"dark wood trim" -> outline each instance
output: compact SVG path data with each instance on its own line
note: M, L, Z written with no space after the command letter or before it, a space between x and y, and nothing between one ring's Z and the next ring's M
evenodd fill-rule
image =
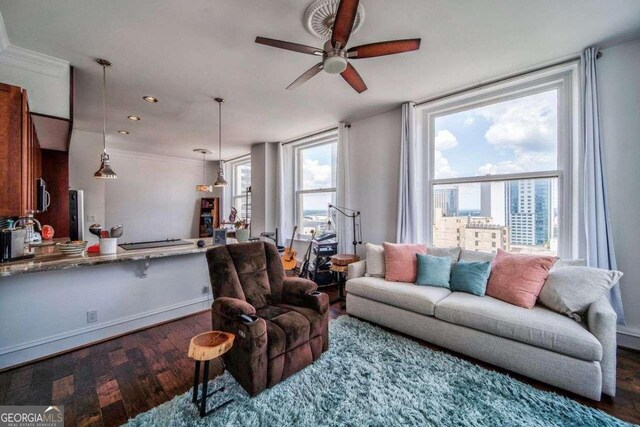
M32 112L30 112L30 115L35 116L52 119L57 120L64 121L68 123L71 123L71 120L66 118L50 115L42 113Z
M75 71L73 66L70 66L70 86L69 105L69 109L70 109L69 113L70 123L68 132L67 143L67 151L69 151L70 146L73 127L74 113L74 90L75 90L74 86L75 80L74 73Z
M87 348L132 334L142 331L187 318L210 311L210 308L203 310L175 318L139 328L109 337L68 349L45 356L40 357L32 360L8 367L0 369L0 373L3 373L18 369L25 366L43 361Z

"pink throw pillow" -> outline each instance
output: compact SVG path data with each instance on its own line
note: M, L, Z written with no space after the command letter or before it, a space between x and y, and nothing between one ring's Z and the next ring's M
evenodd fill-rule
M493 260L491 272L487 286L486 295L493 297L524 308L533 308L550 270L556 261L557 257L521 254L514 254L498 249L497 254Z
M426 254L427 250L426 245L420 244L398 244L383 242L385 258L385 266L386 274L385 279L389 281L415 283L417 271L417 259L416 254Z

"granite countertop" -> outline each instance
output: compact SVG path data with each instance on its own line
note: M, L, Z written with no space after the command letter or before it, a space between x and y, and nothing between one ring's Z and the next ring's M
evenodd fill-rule
M205 246L200 248L195 244L199 239L182 239L193 244L188 245L132 250L124 250L118 246L116 255L103 255L96 253L89 254L86 250L82 256L65 257L53 246L46 246L36 249L36 256L32 258L0 264L0 277L11 276L28 273L58 270L96 265L140 260L201 253L213 247L213 238L204 238Z

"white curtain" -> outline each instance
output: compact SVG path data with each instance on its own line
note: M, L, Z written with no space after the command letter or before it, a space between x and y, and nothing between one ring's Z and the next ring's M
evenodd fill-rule
M407 102L402 105L402 122L400 168L398 199L398 217L396 238L398 243L417 243L421 239L419 209L421 187L420 180L420 171L421 157L416 134L415 103Z
M279 237L278 245L285 245L285 241L290 237L295 219L294 207L293 182L294 174L293 169L293 150L290 146L279 143L277 153L277 184L276 225L278 229Z
M223 187L221 197L221 205L222 209L220 213L220 218L221 222L227 222L229 219L229 215L231 211L232 204L232 200L231 165L227 162L223 161L222 166L225 179L231 184ZM216 167L215 176L216 178L218 170Z
M349 131L350 125L340 122L338 128L337 159L336 190L336 206L353 209L351 205L349 174ZM335 219L336 232L338 239L338 253L349 253L353 252L353 248L352 244L353 238L353 227L351 219L341 214L336 214Z
M607 191L602 154L602 144L600 128L597 81L597 48L589 47L581 54L581 84L583 116L584 184L584 209L585 255L589 266L612 270L617 268L608 209ZM619 284L616 284L611 290L609 296L612 305L618 316L618 323L624 324L624 316Z

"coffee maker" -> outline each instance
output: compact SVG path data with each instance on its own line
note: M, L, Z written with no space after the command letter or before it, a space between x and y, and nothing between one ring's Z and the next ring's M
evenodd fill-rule
M9 229L0 230L0 262L7 262L33 257L33 254L29 254L25 255L25 240L27 236L27 230L23 228L13 228Z

